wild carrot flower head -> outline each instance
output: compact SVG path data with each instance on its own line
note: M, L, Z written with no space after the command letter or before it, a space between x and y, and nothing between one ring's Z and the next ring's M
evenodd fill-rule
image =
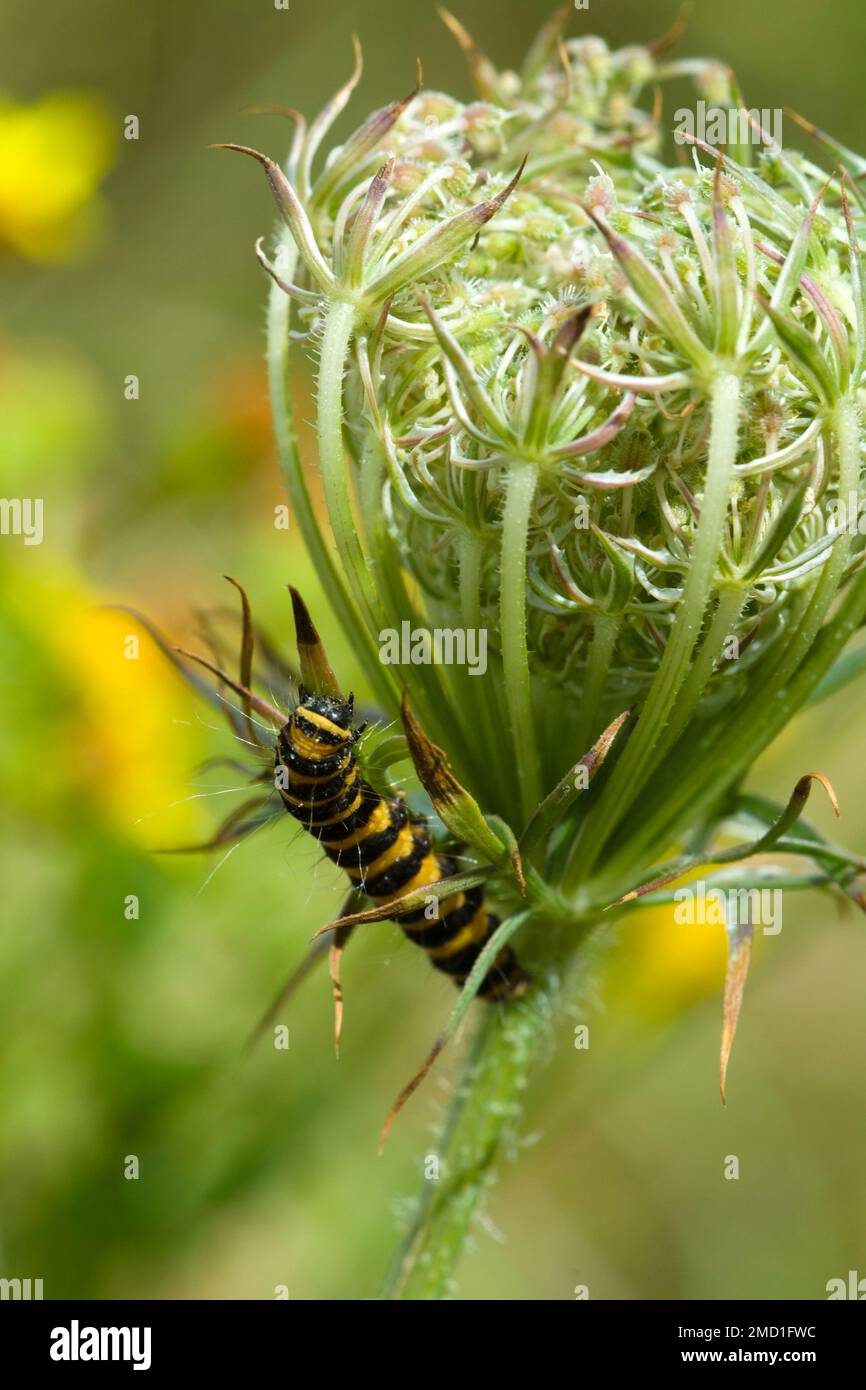
M312 123L285 107L295 133L285 165L242 145L263 166L281 218L273 243L256 248L272 280L271 377L279 426L289 339L302 341L316 360L319 457L337 558L318 529L287 423L281 428L286 476L307 541L382 705L393 709L403 687L467 787L517 834L531 824L538 870L575 911L598 904L697 823L716 823L731 786L820 681L847 636L841 611L859 612L864 547L851 513L859 511L861 428L857 395L866 345L858 232L863 216L855 156L837 149L840 167L829 177L802 154L778 146L742 111L732 75L719 63L668 58L669 41L612 51L598 38L565 39L561 13L544 28L519 72L496 70L456 20L447 20L468 57L478 96L469 103L419 85L364 120L342 145L319 157L329 128L356 88L362 65ZM676 167L665 163L661 89L667 78L684 74L741 122L733 154L695 137ZM379 661L381 635L402 627L484 632L488 656L484 682L461 666L406 659L397 671ZM539 814L577 757L626 708L638 716L600 790Z

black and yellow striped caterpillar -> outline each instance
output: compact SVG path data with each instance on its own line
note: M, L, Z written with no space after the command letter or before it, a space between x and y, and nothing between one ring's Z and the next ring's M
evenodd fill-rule
M353 700L308 693L301 686L298 705L278 733L275 748L275 782L285 807L321 844L330 859L345 870L353 884L378 907L459 873L455 858L435 848L426 818L411 814L402 796L384 797L363 778L356 764L354 746L362 731L353 727ZM462 984L500 920L486 908L482 886L456 892L436 904L437 913L432 921L425 906L393 916L409 940L423 948L434 967ZM524 992L529 980L507 945L496 956L478 991L487 1000L512 1000Z
M217 661L181 648L172 649L147 619L129 609L196 690L224 712L235 735L266 759L253 773L250 782L277 789L283 807L320 843L329 859L347 872L356 897L360 892L375 905L377 921L388 917L399 925L408 939L425 951L434 966L462 986L501 921L486 905L483 885L466 881L467 870L459 865L460 845L436 847L427 818L411 812L402 792L382 794L359 771L354 747L366 726L354 726L354 696L344 697L329 665L317 631L299 592L291 588L300 672L283 661L273 644L254 629L249 602L241 585L229 580L240 593L242 625L240 679L234 680L223 667L212 629L204 629ZM230 813L209 841L173 849L177 852L207 851L233 844L274 818L273 792L261 791ZM489 1001L510 1002L524 993L531 981L507 944L494 955L475 994ZM265 653L267 679L285 692L297 690L297 701L289 716L250 689L257 636ZM335 930L331 951L331 974L337 1015L336 1038L339 1042L342 998L338 962L355 920L351 917L330 924L317 935ZM178 655L205 667L225 687L239 695L243 706L236 710L221 692L192 677ZM314 950L292 977L265 1018L268 1022L319 953ZM411 906L389 913L382 909L411 893L417 895ZM273 738L264 735L252 712L262 715L274 729Z

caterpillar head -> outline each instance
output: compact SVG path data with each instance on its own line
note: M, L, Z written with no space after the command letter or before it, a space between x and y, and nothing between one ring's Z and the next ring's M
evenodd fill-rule
M321 694L309 693L302 684L299 688L299 708L315 712L329 720L341 729L351 729L354 711L354 696L351 692L346 700Z

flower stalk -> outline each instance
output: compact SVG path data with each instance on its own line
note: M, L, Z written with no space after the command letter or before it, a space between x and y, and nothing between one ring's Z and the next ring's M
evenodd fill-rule
M477 1211L490 1184L497 1158L519 1123L532 1069L549 1023L549 995L536 991L530 1000L520 1002L501 1017L491 1009L479 1020L458 1078L445 1122L434 1148L441 1177L425 1183L408 1230L380 1291L381 1298L405 1300L440 1300L455 1296L455 1272Z
M676 621L653 686L642 709L637 728L611 778L594 816L587 822L584 840L576 842L573 858L565 870L565 885L574 887L590 875L610 833L654 771L656 747L683 686L702 628L729 501L730 483L737 447L740 388L736 375L723 372L713 383L710 394L710 434L705 489L689 571L683 588ZM701 693L694 689L691 708L685 700L677 712L680 725L685 725Z
M540 769L538 760L526 632L526 547L530 516L538 476L533 465L523 462L512 464L507 479L502 531L501 576L501 619L504 686L511 726L514 762L517 770L521 811L524 821L528 820L541 795Z

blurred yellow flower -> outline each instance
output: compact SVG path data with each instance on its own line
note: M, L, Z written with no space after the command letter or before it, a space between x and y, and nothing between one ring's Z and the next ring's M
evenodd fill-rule
M74 670L81 697L76 735L81 773L121 829L146 846L173 843L177 837L195 836L202 823L188 800L198 742L194 729L179 729L174 720L190 707L182 683L138 623L125 614L97 609L90 595L71 595L65 622L54 624L53 642L68 670Z
M611 963L612 986L626 1006L647 1021L659 1021L679 1013L709 995L718 995L720 1002L724 982L728 935L722 925L686 925L676 920L673 904L638 910L623 921L619 934L619 949Z
M97 189L114 162L116 135L114 120L98 98L85 92L54 92L31 104L17 104L9 97L0 95L0 247L38 262L59 262L75 258L92 244L102 221L103 205Z
M725 926L711 922L687 924L677 918L675 903L640 908L624 918L619 928L617 948L608 957L606 998L646 1023L657 1024L676 1017L704 998L715 996L721 1001L724 986L728 941ZM706 877L709 869L705 866L692 869L673 885L680 888Z
M53 792L66 804L77 804L82 795L102 812L125 837L146 847L184 843L202 837L207 823L199 802L189 800L195 775L192 767L205 750L194 700L140 625L130 616L98 607L103 597L89 589L74 572L62 570L39 582L29 575L27 582L10 586L9 605L18 624L60 674L65 688L61 698L48 697L41 713L39 735L41 746L62 751L62 757L52 761Z

